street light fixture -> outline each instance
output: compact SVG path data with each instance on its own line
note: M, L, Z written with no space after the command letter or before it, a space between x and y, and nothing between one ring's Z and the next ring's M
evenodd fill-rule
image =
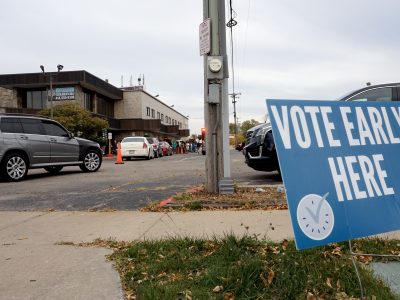
M43 74L45 77L48 76L50 80L50 116L52 120L53 118L53 81L53 74L49 73L50 74L46 74L45 69L43 65L40 65L40 68L43 73ZM58 73L54 75L58 75L63 68L64 66L60 64L58 64L57 67Z

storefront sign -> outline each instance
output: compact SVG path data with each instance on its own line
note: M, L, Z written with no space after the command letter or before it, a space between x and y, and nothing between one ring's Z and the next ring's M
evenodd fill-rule
M367 236L400 229L400 102L363 102L315 101L266 100L287 197L297 248L303 249L334 242Z
M57 101L70 100L74 100L75 98L75 88L73 87L59 87L54 89L54 100Z

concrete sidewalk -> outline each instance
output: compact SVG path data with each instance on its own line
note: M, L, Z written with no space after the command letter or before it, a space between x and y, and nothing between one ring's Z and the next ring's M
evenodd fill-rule
M123 299L119 276L110 263L106 261L105 255L112 252L104 249L54 245L59 242L90 242L97 238L105 239L110 238L127 241L133 240L156 239L181 236L204 237L222 236L227 233L259 235L274 241L293 238L288 210L274 211L211 211L189 212L147 213L135 211L97 212L0 212L0 299ZM400 230L388 236L394 238L400 238Z
M133 240L156 239L180 236L205 237L221 236L227 233L234 233L240 235L247 233L265 236L273 240L279 240L292 237L288 211L219 211L156 213L145 213L134 211L118 211L111 212L0 212L0 299L124 299L118 274L113 268L111 263L106 261L105 255L112 252L104 249L54 245L59 242L90 242L97 238L123 240L128 241Z

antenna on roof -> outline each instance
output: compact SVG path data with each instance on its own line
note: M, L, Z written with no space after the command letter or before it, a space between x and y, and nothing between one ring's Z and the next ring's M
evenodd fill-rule
M132 74L130 77L130 87L134 86L133 85L132 80Z
M121 75L121 89L123 86L123 75Z
M141 83L141 79L142 80L140 76L140 73L139 76L137 80L138 80L138 84L140 87Z

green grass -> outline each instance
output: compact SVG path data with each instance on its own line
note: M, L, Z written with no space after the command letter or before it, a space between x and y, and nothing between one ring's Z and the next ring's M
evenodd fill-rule
M297 251L293 242L272 243L249 236L238 238L230 235L222 239L202 240L189 238L139 242L121 248L110 256L120 273L127 295L131 294L136 295L137 299L274 299L307 299L307 295L314 295L322 299L348 299L360 297L359 285L349 253L347 244L334 244L309 250ZM368 299L398 299L384 283L373 277L368 268L360 267L361 277ZM400 254L400 241L374 240L358 240L354 246L358 251L377 253Z

